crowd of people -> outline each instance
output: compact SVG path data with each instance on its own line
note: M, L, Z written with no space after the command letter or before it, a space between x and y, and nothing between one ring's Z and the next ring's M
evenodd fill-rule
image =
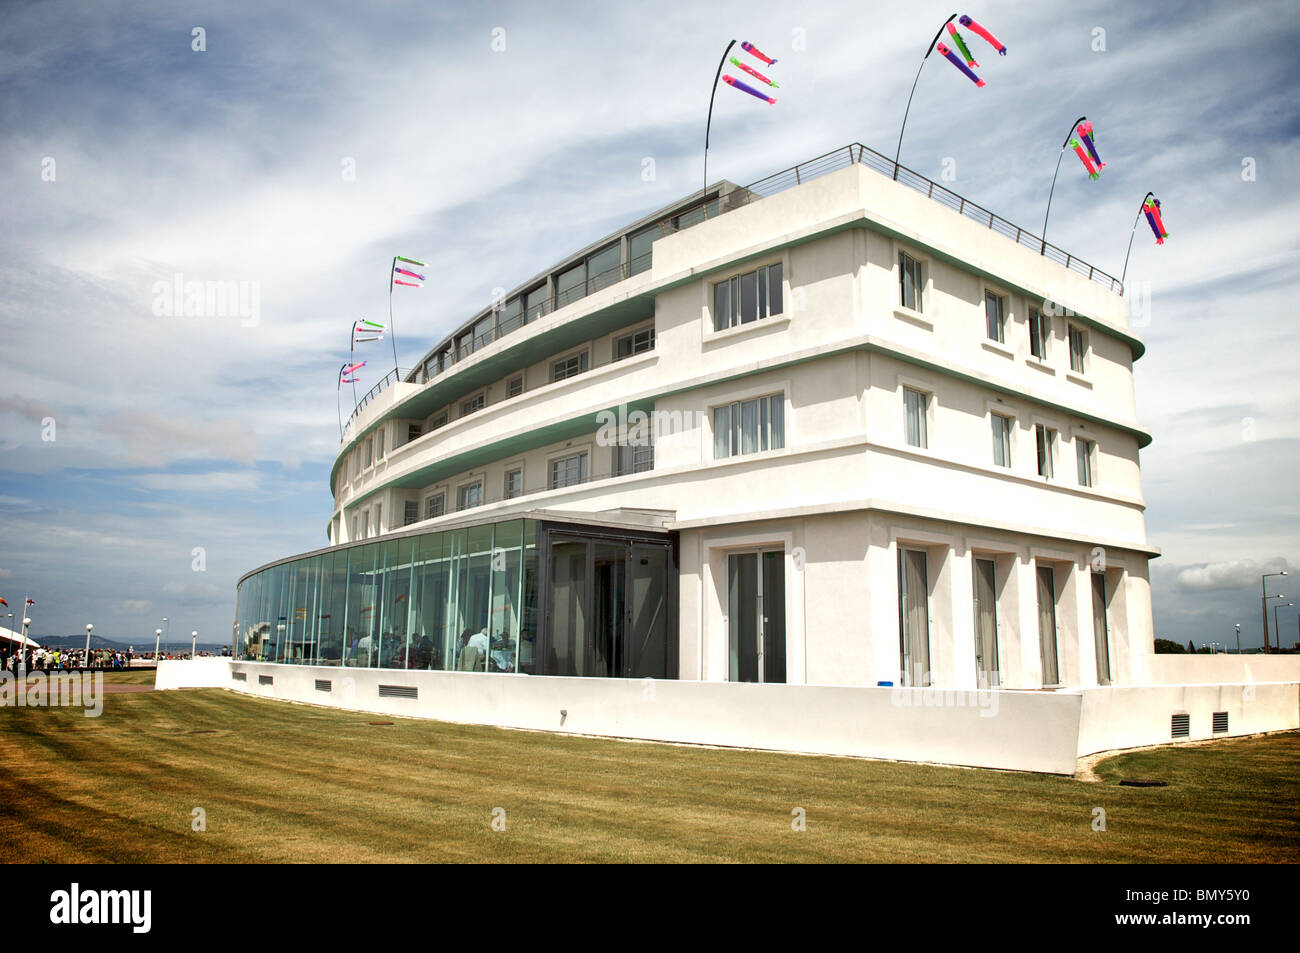
M133 657L131 652L108 649L91 649L88 654L85 649L69 649L49 648L44 646L20 648L7 642L0 642L0 671L17 672L20 666L29 672L39 671L108 670L129 668Z

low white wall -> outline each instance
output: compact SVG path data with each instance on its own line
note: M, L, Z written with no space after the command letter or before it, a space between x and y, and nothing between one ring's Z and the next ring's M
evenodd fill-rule
M1145 659L1149 684L1162 685L1216 684L1248 682L1300 682L1300 655L1230 655L1221 653L1210 655L1150 654Z
M499 674L360 669L201 659L160 663L157 688L221 687L263 697L380 714L590 735L951 764L1073 775L1078 757L1099 751L1171 742L1171 714L1190 714L1190 741L1213 737L1212 713L1229 712L1229 736L1300 727L1300 685L1293 683L1111 687L1059 692L1022 691L960 692L920 689L578 678ZM380 685L416 688L418 698L379 697Z
M162 659L158 661L155 683L155 689L169 689L195 687L230 687L230 659L221 657L202 657L195 659Z
M1293 683L1247 683L1239 684L1126 687L1107 687L1081 690L1083 701L1078 747L1078 756L1108 750L1173 742L1171 724L1173 714L1189 714L1189 741L1300 727L1300 685ZM1212 717L1214 712L1227 712L1229 731L1216 735L1212 730Z

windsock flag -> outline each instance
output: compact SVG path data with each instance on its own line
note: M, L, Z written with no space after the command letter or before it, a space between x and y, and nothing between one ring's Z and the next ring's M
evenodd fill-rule
M744 40L741 44L742 49L749 53L770 66L775 65L777 60L767 56L751 43Z
M392 284L409 287L420 288L425 279L425 275L414 270L413 267L424 268L425 264L416 260L400 256L395 256L392 271Z
M733 77L724 73L722 80L732 87L749 94L770 104L775 104L777 100Z

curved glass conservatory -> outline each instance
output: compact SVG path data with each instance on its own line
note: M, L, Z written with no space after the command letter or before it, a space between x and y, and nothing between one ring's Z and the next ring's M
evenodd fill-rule
M525 518L457 526L439 531L390 535L379 541L343 545L276 562L248 574L239 581L233 656L248 661L380 668L618 677L677 677L676 572L675 541L668 533Z

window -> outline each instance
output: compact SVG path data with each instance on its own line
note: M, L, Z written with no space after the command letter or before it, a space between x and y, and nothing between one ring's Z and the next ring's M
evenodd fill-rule
M403 526L409 526L419 521L419 505L418 501L405 501L404 505Z
M352 532L351 539L359 539L359 515L354 513L352 519Z
M613 448L614 476L620 476L653 470L654 466L654 448L653 443L648 441L643 445L636 443L621 444Z
M714 408L713 417L715 447L713 452L716 459L784 447L784 394L776 394L733 403Z
M376 503L374 510L375 517L374 520L374 532L376 536L382 533L382 522L381 518L382 514L382 504Z
M782 263L777 263L729 279L714 285L714 323L716 331L779 314L783 312Z
M535 320L546 313L547 286L542 285L527 294L525 298L525 323Z
M616 339L614 360L621 360L636 354L651 350L655 347L655 330L653 326Z
M377 460L384 458L385 442L385 434L382 429L376 434L375 441L375 456Z
M1076 437L1075 439L1077 458L1078 482L1080 486L1090 487L1094 485L1094 454L1095 442Z
M1030 307L1029 314L1030 348L1032 356L1040 360L1047 360L1047 345L1050 338L1050 318L1042 314L1040 309Z
M408 424L407 433L407 441L408 443L417 439L422 435L422 429L421 424L414 423Z
M1081 329L1072 325L1069 330L1070 366L1072 371L1078 374L1086 373L1085 359L1087 352L1087 342L1086 333Z
M368 538L370 534L370 527L369 510L362 512L361 538Z
M587 271L588 293L592 293L617 282L622 279L620 253L619 244L614 244L590 256L587 261Z
M652 262L652 244L659 236L659 230L657 226L649 227L628 237L628 250L629 260L628 267L629 275L635 275L650 269Z
M919 313L923 310L922 294L923 286L922 263L905 253L900 252L899 260L900 264L900 300L901 306Z
M508 380L506 386L506 397L509 398L522 394L524 389L524 376L520 374Z
M1035 436L1037 453L1038 475L1051 479L1054 474L1054 449L1057 435L1056 431L1040 424L1035 426Z
M552 489L579 484L587 480L588 470L588 456L586 451L551 461L550 468L550 481L549 485Z
M986 292L985 298L987 338L1000 343L1005 343L1005 321L1006 299L991 292Z
M584 372L588 370L588 353L584 352L553 362L551 378L552 382L560 381Z
M556 307L561 307L584 296L586 292L586 282L587 276L585 260L557 275L556 280Z
M993 461L995 465L1011 468L1011 441L1012 419L995 413L991 417L993 452Z
M470 415L485 406L485 393L480 393L462 402L460 406L460 416L462 417Z
M472 349L476 351L491 343L496 338L495 327L495 316L490 312L487 316L476 322L472 329Z
M501 309L498 322L499 334L508 333L523 325L523 299L517 296L506 301Z
M352 477L355 478L360 474L361 466L361 452L359 448L351 453L351 463Z
M464 510L482 505L483 501L483 485L481 481L458 487L458 510Z
M521 496L523 491L523 470L517 468L506 471L504 478L504 499L512 499Z
M908 445L915 447L924 448L928 447L927 419L928 397L926 393L904 386L905 436Z
M432 418L429 422L429 431L432 432L445 426L448 422L448 415L445 410Z
M369 468L372 464L372 442L373 438L367 438L367 439L364 445L364 467Z
M439 493L427 497L425 501L425 519L432 519L443 515L445 511L445 494Z

